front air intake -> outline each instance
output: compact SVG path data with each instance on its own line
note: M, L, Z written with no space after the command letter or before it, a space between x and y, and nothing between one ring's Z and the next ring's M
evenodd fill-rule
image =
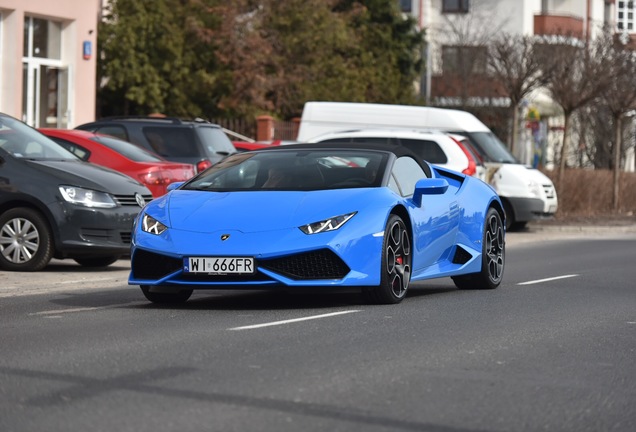
M298 280L337 279L342 279L349 273L350 269L333 251L327 249L323 249L274 259L264 260L259 260L259 267L264 268L292 279Z
M145 279L154 280L162 278L178 270L180 270L183 264L181 259L174 258L167 256L146 251L141 249L137 249L131 259L131 267L134 279Z

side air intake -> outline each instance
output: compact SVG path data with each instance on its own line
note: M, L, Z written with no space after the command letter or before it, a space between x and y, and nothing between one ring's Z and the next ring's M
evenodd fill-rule
M467 263L471 258L472 260L472 256L470 253L460 246L457 246L452 261L455 264L463 264Z

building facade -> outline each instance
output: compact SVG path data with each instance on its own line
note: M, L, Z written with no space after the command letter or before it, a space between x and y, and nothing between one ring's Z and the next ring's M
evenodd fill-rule
M96 84L96 47L97 27L102 0L0 0L0 111L20 119L34 127L72 128L76 125L93 120L95 116Z
M497 85L487 73L487 44L500 34L570 38L584 42L592 40L607 27L614 30L622 42L636 48L636 1L618 0L401 0L400 4L404 12L412 14L418 22L418 26L426 31L427 49L425 54L427 62L426 73L420 84L422 96L429 105L452 107L470 106L509 107L510 101L506 98L500 98ZM530 112L540 121L525 121L517 141L520 145L515 155L525 163L536 164L537 152L542 153L543 163L549 167L553 161L550 156L562 140L562 120L560 107L551 100L548 94L540 89L528 97L524 104L526 114ZM628 153L625 170L634 171L634 151Z

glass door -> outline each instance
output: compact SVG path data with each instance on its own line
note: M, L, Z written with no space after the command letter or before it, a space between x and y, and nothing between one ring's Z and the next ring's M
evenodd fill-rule
M23 67L23 121L34 127L68 128L68 72L67 68L41 64L25 63Z

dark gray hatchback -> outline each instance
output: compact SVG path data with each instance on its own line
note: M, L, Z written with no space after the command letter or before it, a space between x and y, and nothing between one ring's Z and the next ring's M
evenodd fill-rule
M169 117L131 116L106 117L93 122L77 126L76 129L84 130L113 136L132 143L154 152L168 160L183 163L188 163L195 166L196 172L200 172L231 154L237 151L228 137L220 126L203 120L185 120Z
M61 146L18 120L0 113L0 270L17 271L35 271L43 269L53 258L70 258L82 265L91 267L106 266L129 253L133 220L144 205L152 199L151 191L135 180L115 171L80 160Z

